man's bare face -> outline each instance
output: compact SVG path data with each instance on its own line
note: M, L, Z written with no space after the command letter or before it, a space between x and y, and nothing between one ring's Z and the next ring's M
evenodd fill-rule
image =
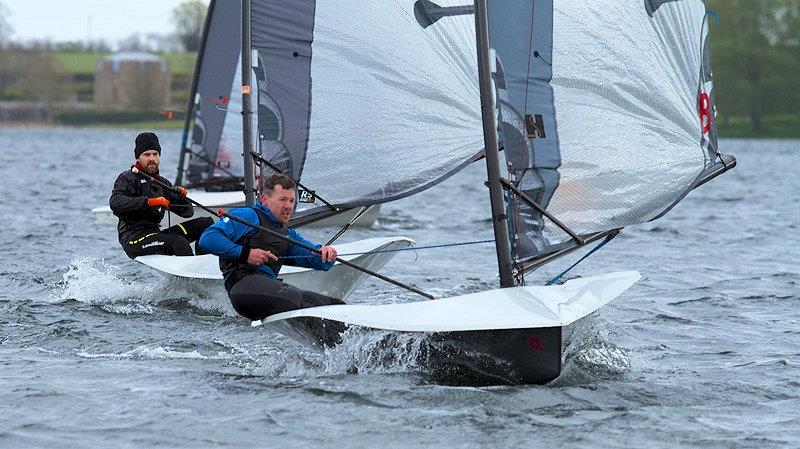
M160 159L160 155L158 151L154 150L149 150L142 153L137 159L138 163L151 175L157 173L159 169Z
M295 202L295 190L291 189L285 190L281 185L276 185L274 189L265 191L261 196L261 203L270 210L275 217L284 224L288 224L294 210Z

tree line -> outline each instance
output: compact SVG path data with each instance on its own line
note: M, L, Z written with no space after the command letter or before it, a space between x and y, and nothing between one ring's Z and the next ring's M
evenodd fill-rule
M737 128L746 128L756 134L765 131L765 124L779 116L788 117L800 127L800 30L800 0L707 0L706 4L709 14L716 99L722 133ZM58 86L59 68L45 53L55 51L90 52L107 52L112 48L105 41L83 42L62 42L36 41L23 44L11 42L13 27L9 20L9 10L0 1L0 60L0 97L6 96L16 83L16 93L23 96L42 85ZM145 51L175 51L181 47L188 51L196 51L199 46L207 7L202 0L188 0L171 11L175 32L167 36L135 34L119 42L118 49ZM47 92L38 91L38 95L46 94L49 98L59 90L55 88ZM40 74L47 79L32 80L30 74ZM30 88L17 83L31 84Z
M707 8L710 13L712 53L716 99L722 129L738 126L732 119L746 118L751 131L759 133L764 130L766 121L780 115L789 115L800 126L800 0L708 0Z
M42 103L74 97L75 84L88 81L80 78L81 74L68 73L54 53L110 53L113 46L104 40L55 42L46 39L32 40L22 42L12 40L14 30L8 9L0 0L0 100L13 100L34 101ZM173 53L182 51L195 52L199 47L206 14L207 4L200 0L187 0L173 9L171 15L174 26L174 32L169 34L147 33L135 33L119 41L116 46L117 51L143 51L163 53Z

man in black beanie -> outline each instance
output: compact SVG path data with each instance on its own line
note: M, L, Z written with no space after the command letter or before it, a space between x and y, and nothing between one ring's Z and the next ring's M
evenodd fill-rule
M130 169L121 173L115 182L109 202L112 211L119 218L118 229L119 240L128 257L133 258L144 255L160 254L182 256L189 256L193 255L190 243L196 241L205 229L213 223L212 217L201 217L192 219L161 230L160 224L167 209L182 217L187 218L193 215L193 205L185 198L187 190L182 187L173 188L170 182L159 175L159 168L161 149L158 137L153 132L143 132L136 137L134 152L136 162ZM171 188L167 189L143 175L134 172L133 168L154 178Z

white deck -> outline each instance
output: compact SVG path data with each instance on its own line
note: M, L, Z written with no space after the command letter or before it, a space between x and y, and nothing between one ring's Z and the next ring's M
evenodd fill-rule
M337 262L329 271L320 271L300 267L284 266L278 276L286 282L299 288L343 299L350 295L354 290L364 282L368 275ZM198 256L176 256L156 255L136 257L136 261L164 273L186 279L211 280L221 281L222 277L217 256L211 254ZM414 242L408 238L398 236L366 239L352 242L333 245L340 254L356 254L341 256L341 258L373 271L379 270L394 256L395 252L373 252L377 251L410 247Z
M400 304L378 305L343 305L308 308L274 315L263 321L252 322L254 326L296 317L315 317L378 329L418 332L440 332L552 327L566 326L590 314L619 296L642 277L637 271L627 271L570 280L562 285L519 287L493 290L441 299Z

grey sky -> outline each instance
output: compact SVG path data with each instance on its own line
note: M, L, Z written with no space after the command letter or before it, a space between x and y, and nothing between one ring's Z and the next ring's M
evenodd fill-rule
M168 34L174 31L170 11L185 0L0 0L6 6L10 13L8 20L14 30L12 39L25 41L33 39L50 39L54 41L87 40L88 37L107 40L110 44L114 44L136 32Z

